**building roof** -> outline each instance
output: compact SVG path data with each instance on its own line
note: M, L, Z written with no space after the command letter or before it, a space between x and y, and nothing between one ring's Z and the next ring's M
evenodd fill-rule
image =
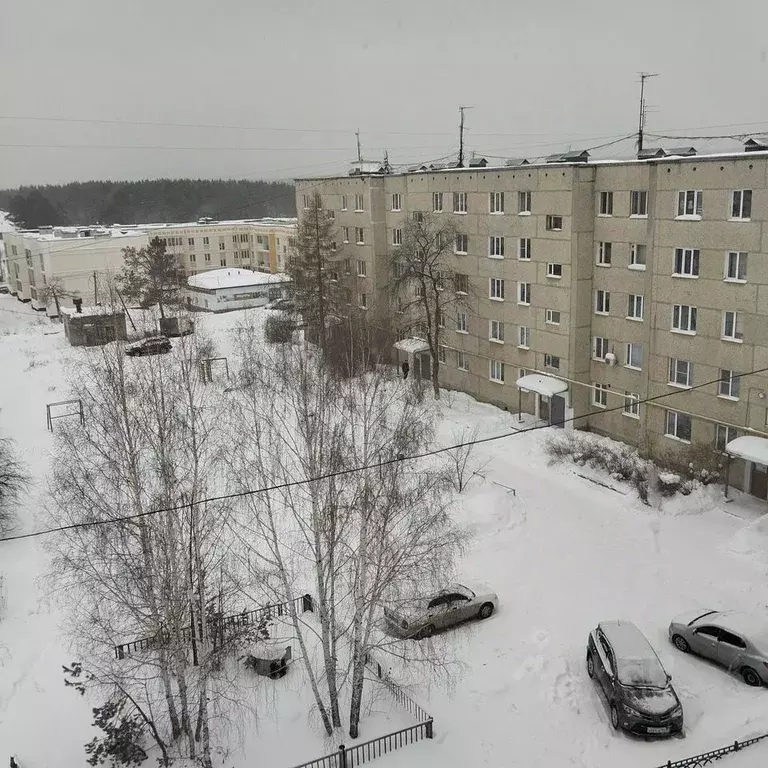
M278 218L273 218L229 220L219 221L215 220L201 219L197 221L176 223L172 222L159 222L144 224L132 224L131 227L143 231L157 229L208 227L227 227L244 226L283 227L296 227L298 219L293 217L288 217Z
M255 286L276 283L290 282L290 277L284 274L276 274L256 272L251 270L236 268L222 268L204 272L188 277L187 282L189 287L211 290L227 288Z
M641 160L646 159L651 159L665 157L667 153L663 148L659 147L654 147L650 148L645 148L639 151L636 157Z
M488 166L488 160L483 157L471 158L469 162L469 167L473 168L474 167L484 167Z
M529 161L524 158L510 158L505 160L505 166L517 166L528 165Z
M529 374L519 378L516 382L516 386L523 391L531 391L546 396L552 396L567 391L569 385L564 381L555 377L538 374Z
M60 311L62 315L66 315L71 318L92 317L97 316L108 317L112 317L124 315L124 310L104 305L97 305L95 306L83 306L79 313L75 307L70 307L60 306Z
M429 345L422 339L411 337L395 342L394 347L400 351L410 354L416 354L430 350L429 349Z
M726 444L725 451L729 455L740 458L760 464L768 465L768 439L755 436L746 435L738 437Z
M691 146L678 146L670 149L666 151L667 156L693 156L697 155L697 151L695 147Z
M763 135L758 135L748 138L744 143L745 151L758 151L768 149L768 134Z

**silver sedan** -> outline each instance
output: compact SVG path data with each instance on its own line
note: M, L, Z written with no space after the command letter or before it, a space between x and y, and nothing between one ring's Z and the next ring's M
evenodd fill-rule
M690 611L674 619L669 626L669 638L679 651L692 653L707 658L740 675L749 686L768 685L768 615L755 615L733 611Z

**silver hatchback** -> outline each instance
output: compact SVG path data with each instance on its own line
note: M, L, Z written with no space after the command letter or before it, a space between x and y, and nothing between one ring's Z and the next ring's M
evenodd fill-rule
M669 627L669 638L678 650L692 653L707 658L740 675L748 685L757 686L768 684L768 615L762 614L755 615L733 611L698 611L687 612L673 620Z

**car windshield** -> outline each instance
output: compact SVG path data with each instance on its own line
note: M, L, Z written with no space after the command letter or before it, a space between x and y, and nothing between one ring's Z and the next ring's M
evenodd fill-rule
M617 668L618 681L623 685L629 687L640 687L663 688L667 686L668 682L666 673L658 660L653 658L644 658L628 659L618 659Z
M456 592L463 594L470 599L475 597L475 593L470 589L463 585L457 583L456 588Z

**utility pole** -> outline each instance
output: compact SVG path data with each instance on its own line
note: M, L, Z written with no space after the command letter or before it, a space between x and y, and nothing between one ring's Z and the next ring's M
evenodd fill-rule
M463 106L463 105L459 107L460 113L460 125L459 148L458 167L464 167L464 114L466 109L470 109L473 107Z
M362 173L362 160L360 140L360 134L359 129L356 132L357 151L357 155L359 167Z
M96 270L93 271L94 291L94 306L98 305L97 282L97 274Z
M646 116L646 106L644 98L644 86L646 79L653 77L658 76L658 73L651 73L641 72L640 75L641 80L639 115L639 121L637 137L637 151L640 152L643 148L644 132Z

